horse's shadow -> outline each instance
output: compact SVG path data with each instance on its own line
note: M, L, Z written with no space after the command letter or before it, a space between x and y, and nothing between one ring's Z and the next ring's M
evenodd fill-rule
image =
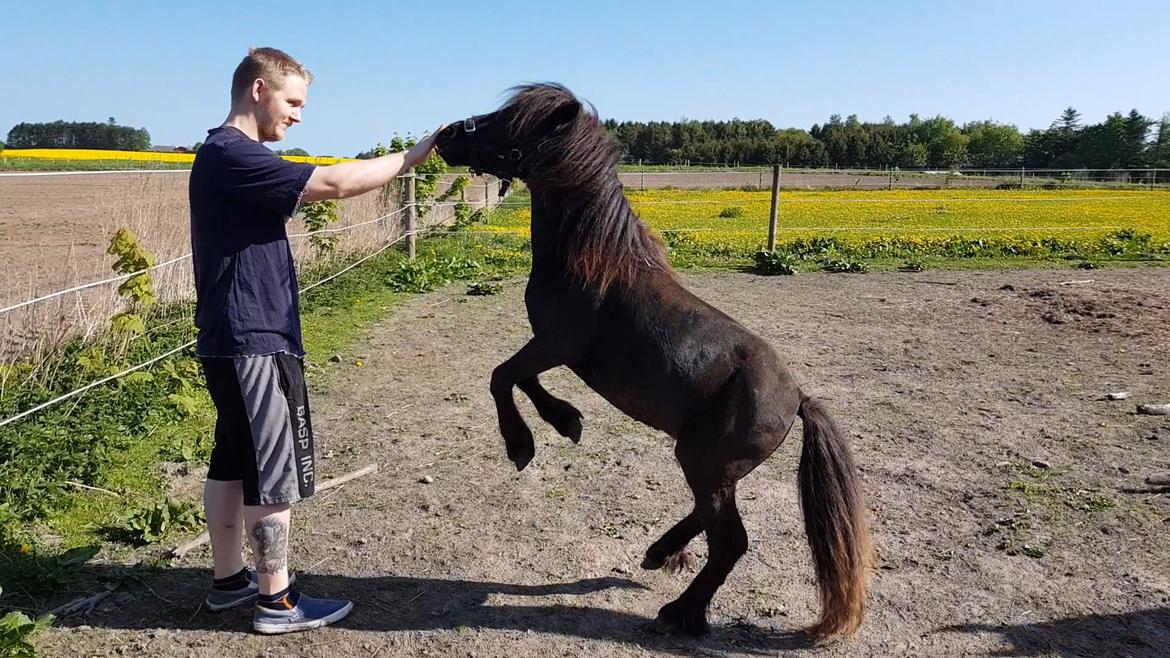
M351 599L356 604L352 614L336 626L347 629L382 632L476 629L527 631L602 641L630 643L670 653L691 654L698 650L715 655L727 652L759 654L813 648L813 642L802 632L763 628L741 623L714 626L710 636L697 639L681 636L662 636L650 630L650 619L638 615L596 607L571 605L563 601L564 596L579 596L611 589L621 590L646 589L643 585L624 578L606 577L539 585L523 585L469 580L372 575L364 576L297 574L305 590L316 596ZM211 614L200 606L211 574L203 568L148 568L138 572L135 578L121 579L127 585L87 614L58 620L58 625L130 630L168 629L250 633L251 607ZM118 575L99 565L87 567L80 580L99 583ZM513 599L520 597L536 599L556 595L557 602L525 604Z
M999 634L1011 645L1010 649L991 655L998 656L1046 656L1053 655L1073 657L1086 656L1166 656L1170 651L1170 606L1110 615L1094 615L1015 625L967 624L950 626L939 630L954 632Z

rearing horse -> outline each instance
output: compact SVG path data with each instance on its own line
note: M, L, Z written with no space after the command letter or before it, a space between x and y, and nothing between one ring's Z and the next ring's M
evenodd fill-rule
M683 565L687 543L704 531L709 545L709 559L686 590L658 612L657 629L700 635L709 631L705 613L713 596L749 545L736 504L736 484L781 445L798 415L803 420L804 434L798 477L805 529L815 564L822 610L811 632L819 639L855 632L863 616L872 559L865 507L848 447L822 406L802 392L769 344L683 287L670 268L661 244L631 210L617 177L618 147L595 115L560 84L518 86L499 111L456 122L443 130L436 143L444 160L505 179L522 178L531 190L532 268L524 297L534 338L493 371L490 385L509 459L522 471L535 455L533 435L514 403L513 386L529 396L540 416L562 435L578 443L582 430L580 411L542 388L538 374L563 364L622 412L675 438L675 454L694 497L694 509L647 549L642 568L653 569Z

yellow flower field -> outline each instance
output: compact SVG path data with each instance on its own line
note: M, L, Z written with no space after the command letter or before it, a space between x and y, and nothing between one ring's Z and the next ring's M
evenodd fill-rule
M861 251L862 256L894 255L903 252L945 255L1069 255L1081 244L1087 256L1120 248L1101 245L1119 235L1137 234L1144 249L1167 250L1170 243L1170 194L1156 191L1102 190L966 190L820 191L782 191L779 204L777 242L781 246L818 240ZM670 242L747 253L763 246L767 238L771 191L705 190L631 190L626 193L638 215ZM527 207L493 216L490 229L525 232L531 217ZM955 246L975 242L977 254Z
M147 162L189 163L194 161L194 153L101 150L89 149L7 149L2 152L4 158L24 158L75 161L124 161ZM293 156L289 155L282 158L296 162L306 162L319 165L327 165L352 159L315 156Z
M778 240L832 234L841 238L920 235L946 235L987 236L997 233L1068 237L1104 234L1128 227L1170 240L1170 196L1164 193L1099 190L1004 191L988 190L902 190L880 192L782 191L778 210ZM748 237L766 238L771 192L660 190L632 192L629 196L636 211L651 226L659 230L693 229L697 233L711 233L721 238ZM720 210L732 207L743 208L744 216L731 219L720 218Z

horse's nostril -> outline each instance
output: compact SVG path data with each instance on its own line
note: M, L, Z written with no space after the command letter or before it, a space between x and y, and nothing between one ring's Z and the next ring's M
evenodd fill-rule
M457 131L457 126L453 124L447 126L442 133L443 136L449 138L454 137Z

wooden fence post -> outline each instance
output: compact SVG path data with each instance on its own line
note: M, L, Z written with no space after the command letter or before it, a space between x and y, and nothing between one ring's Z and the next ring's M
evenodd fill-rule
M768 243L768 251L775 251L777 222L780 177L781 165L777 164L773 166L773 176L771 205L769 222Z
M407 248L409 260L414 260L416 256L416 247L418 216L415 203L416 195L416 178L412 169L407 180Z

